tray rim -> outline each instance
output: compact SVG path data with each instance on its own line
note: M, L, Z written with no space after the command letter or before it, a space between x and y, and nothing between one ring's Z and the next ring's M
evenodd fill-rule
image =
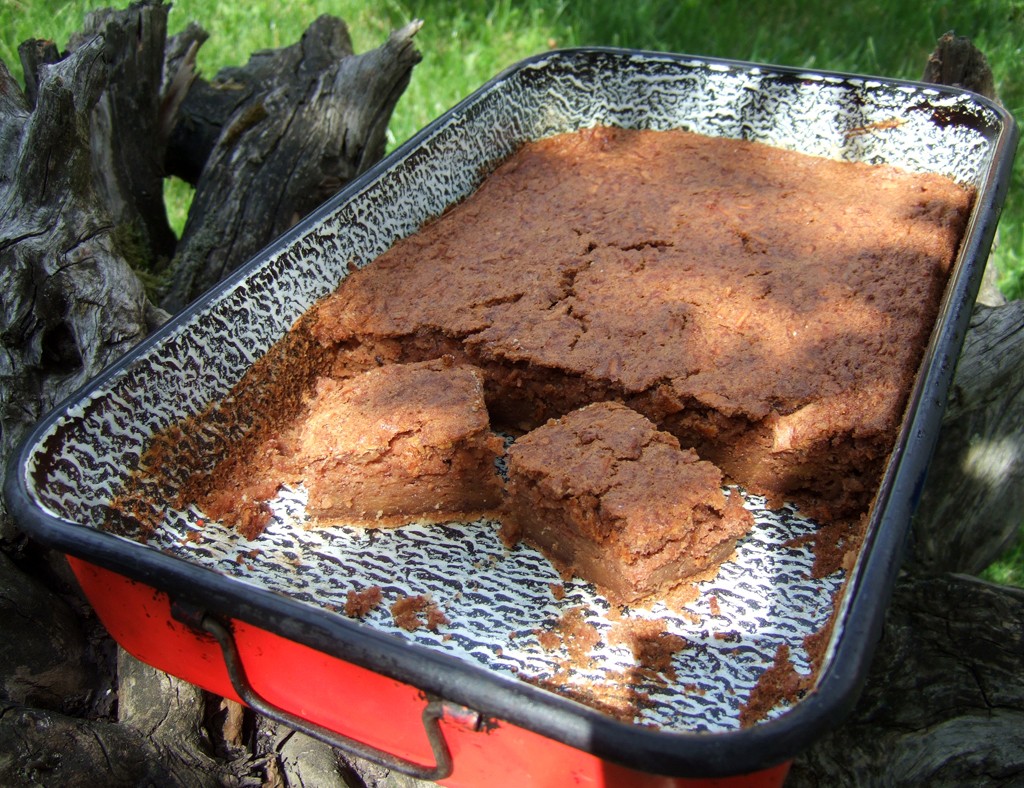
M850 712L866 677L910 531L910 518L920 496L980 278L1005 196L1019 133L1012 114L997 103L967 90L908 80L704 56L611 47L578 47L546 51L509 66L427 125L197 299L41 418L10 456L2 492L18 526L37 541L223 615L240 620L395 679L630 768L673 776L717 777L757 771L791 758ZM910 453L916 462L890 462L873 508L865 542L835 614L841 625L844 648L831 653L813 691L781 715L748 728L712 733L660 731L622 722L567 698L346 619L143 546L131 540L54 516L37 506L27 484L26 469L37 445L67 412L166 339L270 255L284 249L419 147L421 143L499 84L519 72L555 59L597 55L670 61L697 67L756 72L799 79L903 87L949 96L965 95L994 114L1001 124L956 263L966 269L949 285L911 395L893 456Z

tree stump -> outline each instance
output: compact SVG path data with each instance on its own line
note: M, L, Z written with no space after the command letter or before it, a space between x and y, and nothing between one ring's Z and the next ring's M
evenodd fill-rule
M162 304L174 312L213 285L380 158L385 152L387 123L419 57L411 41L421 24L415 21L393 34L381 48L356 57L343 21L320 16L293 47L255 55L244 69L225 69L212 84L197 82L182 105L184 116L179 125L204 129L200 143L181 146L181 163L170 162L188 175L199 168L195 195L179 246L168 272L170 283ZM268 195L267 199L252 199L253 194ZM205 141L215 137L208 153Z
M382 156L387 123L419 57L412 43L419 21L395 32L381 48L355 56L344 23L331 17L318 18L294 46L254 55L245 67L223 70L211 83L197 77L194 56L208 35L194 24L170 40L166 37L168 5L146 0L124 9L93 12L62 53L52 42L27 41L19 49L26 80L24 92L0 62L0 254L0 458L4 464L26 431L46 412L138 342L169 316L156 302L177 310ZM92 636L63 600L66 588L48 589L31 577L41 563L0 506L0 543L11 557L0 556L0 629L14 636L0 654L0 778L1 784L122 785L263 785L276 775L290 784L323 784L331 763L319 745L283 733L277 750L257 757L254 742L234 739L245 726L215 726L206 694L122 655L118 667L119 720L111 720L87 654ZM183 238L176 240L167 223L161 188L166 173L179 173L197 186ZM164 284L148 295L138 273ZM254 193L270 199L244 200Z
M946 573L936 577L906 577L897 585L884 632L863 693L851 717L796 760L786 787L837 785L937 786L1019 785L1024 778L1024 590L995 586L968 576Z
M0 321L4 354L0 358L0 452L5 461L20 438L45 412L142 339L160 320L130 264L129 241L124 229L105 210L94 178L90 128L93 112L108 82L108 62L117 49L105 37L95 37L63 61L43 66L34 108L4 66L0 64L0 168L9 175L0 184ZM4 510L0 540L14 536Z
M0 203L0 457L5 463L13 447L40 416L208 287L214 284L383 154L385 126L419 56L411 43L420 23L406 25L374 51L355 56L343 21L321 16L293 46L260 54L206 82L195 73L195 55L208 35L194 24L167 40L167 5L145 0L126 9L95 12L62 54L51 42L29 41L19 50L27 79L24 92L0 63ZM954 573L979 571L1002 549L1020 525L1024 491L1020 453L1024 389L1024 305L988 297L975 313L955 379L938 451L914 526L913 552L894 595L886 629L861 701L849 720L796 760L791 785L884 784L1004 784L1024 778L1024 594ZM84 713L16 681L0 683L0 783L37 781L65 784L412 785L407 781L253 716L121 656L120 718ZM926 79L992 91L983 57L965 40L948 34L929 60ZM32 603L52 607L51 646L41 658L31 642L0 668L13 675L12 661L77 660L89 633L78 632L63 608L40 591ZM161 197L161 178L173 172L197 187L182 239L170 235ZM23 540L0 508L0 541L12 558L0 564L0 584L38 593L22 572L29 566ZM93 676L70 671L52 691L76 697L96 686ZM136 270L160 284L147 295Z

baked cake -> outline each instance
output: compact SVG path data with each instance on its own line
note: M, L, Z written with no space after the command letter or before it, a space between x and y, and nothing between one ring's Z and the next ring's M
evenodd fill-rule
M507 505L503 517L503 535L510 543L523 539L541 550L566 577L575 575L593 583L615 604L633 603L667 589L723 561L733 551L736 541L754 525L738 493L725 495L721 471L689 449L681 449L677 438L657 429L648 419L620 403L604 402L588 406L545 424L515 441L508 453Z
M491 424L512 433L532 429L594 402L617 401L633 409L723 471L725 478L778 504L790 500L821 519L856 518L868 510L896 432L973 199L973 192L945 178L881 166L828 160L747 141L716 138L684 132L594 128L528 143L488 175L474 194L342 281L336 291L313 306L216 411L219 464L178 481L183 503L201 502L208 513L256 533L270 515L260 502L277 482L252 470L270 467L282 480L299 475L314 484L313 513L326 518L357 516L386 523L388 506L350 504L346 486L351 467L321 456L302 468L282 453L282 435L310 416L306 406L315 385L333 404L350 379L372 370L384 377L397 373L389 367L454 358L446 374L471 366L481 372ZM411 464L409 480L393 490L425 505L420 493L441 481L434 473L418 491L411 477L427 471L429 463ZM488 506L495 489L489 480L480 499L456 503L440 495L438 513ZM475 433L480 445L456 475L487 465L484 432ZM405 415L403 391L385 406ZM192 440L180 452L211 453ZM175 449L168 439L152 455ZM331 422L332 403L320 419ZM309 452L319 439L309 434Z
M501 500L501 482L494 462L503 451L503 441L491 433L480 374L469 366L454 367L448 359L414 364L381 366L349 380L320 379L307 417L301 421L292 450L309 496L306 512L320 520L392 525L418 518L437 522L493 510Z
M778 502L794 499L822 517L853 515L867 510L890 450L972 202L972 191L944 178L874 165L827 160L752 142L673 132L596 128L528 143L490 174L474 194L346 279L310 316L311 339L336 356L333 374L345 375L382 362L408 362L449 354L484 371L491 420L527 430L592 402L617 399L635 409L724 470L729 478Z
M281 484L302 485L309 494L306 509L313 525L336 523L379 527L399 525L413 520L433 522L472 518L495 509L502 501L502 485L495 462L505 448L502 440L491 432L479 371L444 358L417 363L385 365L344 380L319 377L303 408L291 424L266 437L245 463L220 463L206 483L209 492L201 503L208 516L238 525L251 538L263 527L257 518L244 516L247 508L265 506Z

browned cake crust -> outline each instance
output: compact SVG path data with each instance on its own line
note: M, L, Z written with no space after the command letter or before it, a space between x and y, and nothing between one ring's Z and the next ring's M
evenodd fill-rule
M453 367L449 359L416 364L383 366L346 381L320 379L307 417L301 423L289 451L309 493L307 512L318 519L381 525L399 524L412 518L440 521L490 511L500 503L502 492L495 462L504 449L502 441L491 433L480 373L469 366Z
M590 405L544 425L517 440L509 450L507 497L504 535L510 542L521 538L537 547L567 576L577 576L592 582L615 603L632 603L672 587L708 567L717 565L733 551L736 541L752 527L753 519L738 495L724 495L720 470L688 449L680 449L677 438L658 430L647 418L618 403L607 402Z
M494 462L503 450L503 442L490 431L480 373L473 368L453 364L450 357L418 363L382 366L345 380L320 377L302 410L288 422L263 431L263 440L244 464L230 461L219 464L205 484L210 491L202 502L208 516L245 528L245 506L259 505L276 494L280 484L303 484L308 492L307 510L313 526L334 523L374 526L395 526L415 520L435 522L476 517L494 510L502 500L502 484ZM249 528L252 537L260 528Z
M339 457L318 456L317 436L288 437L309 406L316 379L324 399L322 421L330 424L345 380L382 365L413 364L448 356L482 371L490 419L497 425L526 431L595 401L622 401L722 469L728 478L777 502L793 500L821 518L853 518L867 511L893 441L972 201L972 192L938 176L914 175L886 167L830 161L747 142L688 134L599 128L529 143L491 174L475 194L343 281L340 287L301 318L285 340L253 368L227 401L212 412L224 433L217 466L184 475L166 470L165 449L205 458L209 448L179 429L149 453L148 462L178 487L182 504L200 503L208 515L256 535L270 517L265 502L283 481L309 477L315 515L393 522L386 506L357 506L347 484L384 468L385 462L354 468ZM407 460L394 456L392 491L416 509L446 484L430 470L440 455ZM486 462L473 438L474 449L453 464L454 486ZM440 517L477 506L451 504L445 491L432 501ZM388 403L404 419L403 394ZM424 487L399 481L423 475Z
M530 143L488 177L475 194L349 278L309 316L312 338L338 353L334 373L344 375L382 361L410 361L449 353L484 369L492 418L526 430L596 400L622 400L723 468L730 478L777 501L805 500L822 517L866 511L889 453L971 204L972 192L938 176L908 174L889 167L831 161L752 143L677 132L650 132L600 128Z

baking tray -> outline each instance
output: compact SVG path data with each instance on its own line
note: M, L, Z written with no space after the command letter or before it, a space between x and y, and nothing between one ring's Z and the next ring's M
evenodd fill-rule
M604 764L605 772L712 778L774 770L839 721L852 705L869 663L942 417L945 400L1007 187L1018 131L1006 110L972 92L917 83L677 55L600 48L554 51L525 60L490 81L351 184L41 421L11 460L4 488L10 510L29 535L66 553L103 621L125 648L160 668L260 707L260 695L274 697L265 710L328 738L342 725L303 698L328 691L292 674L308 651L362 673L336 690L343 709L373 676L409 689L416 715L424 704L448 720L448 752L389 741L382 750L405 749L411 773L438 778L453 769L416 766L426 758L451 759L468 748L451 745L453 719L496 741L495 731L511 730ZM945 174L978 189L970 221L854 565L812 579L813 549L799 539L822 528L790 506L771 511L755 496L746 496L758 524L718 574L682 612L658 606L625 615L662 618L690 645L673 660L674 676L637 677L628 649L611 644L609 606L587 583L561 580L545 558L527 546L504 547L494 522L406 526L396 530L302 529L302 492L282 494L268 530L251 543L193 510L176 511L157 493L138 502L164 520L148 541L105 530L111 504L154 434L218 401L315 300L331 291L352 267L367 264L392 244L470 193L487 171L525 141L593 125L687 130L713 136L742 138L821 156ZM798 675L812 671L803 638L824 630L830 638L812 688L796 701L779 703L754 725L740 726L740 711L781 646L786 645ZM592 667L564 672L565 651L543 649L538 634L577 607L601 635ZM428 594L449 619L439 630L398 628L386 608L395 598ZM645 700L630 720L574 698L629 677ZM385 602L360 622L343 615L347 592L380 586ZM245 682L268 651L278 655L259 692ZM469 767L454 771L453 784L477 784ZM356 730L353 740L388 740L387 732ZM261 645L244 646L252 631L270 639Z

